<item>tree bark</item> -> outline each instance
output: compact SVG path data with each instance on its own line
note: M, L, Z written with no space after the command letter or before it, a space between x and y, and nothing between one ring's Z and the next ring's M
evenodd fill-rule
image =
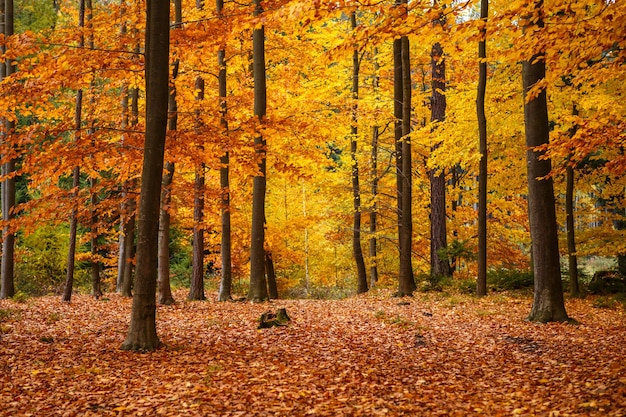
M229 173L230 155L227 140L224 140L224 144L223 148L226 149L220 159L221 167L220 165L221 211L221 247L220 251L221 257L221 277L218 297L219 301L227 301L232 299L231 293L232 283L232 260L231 237L230 199L229 182ZM220 124L225 139L228 139L227 104L226 100L227 90L225 48L223 45L218 52L218 63L219 67L218 80L218 90L220 102ZM216 13L221 19L224 5L224 0L216 0Z
M372 180L371 189L373 201L371 210L370 211L370 237L369 241L370 273L370 286L373 288L379 280L377 261L378 256L377 251L377 239L376 234L378 230L377 217L378 206L377 202L378 194L378 184L379 180L377 163L378 159L378 150L379 126L372 126L372 143L371 158Z
M16 160L12 158L3 165L3 174L6 178L2 183L2 217L5 225L2 231L2 255L0 269L0 299L4 299L9 298L15 295L14 276L14 264L15 234L7 222L11 222L15 216L14 212L16 195L15 186L15 177L12 175L15 171ZM13 35L14 31L14 7L13 0L5 0L4 5L4 33L6 37ZM14 122L5 118L4 123L5 148L10 147L6 142L6 138L12 135L15 126ZM14 73L16 68L12 63L12 59L7 59L4 64L4 74L7 78Z
M529 320L538 322L565 321L569 319L565 310L560 271L558 241L558 236L552 178L547 176L551 170L551 160L542 158L543 154L535 148L549 143L549 124L547 106L547 94L544 88L537 97L530 100L527 96L530 89L545 78L545 63L541 52L523 63L523 85L525 101L524 108L525 133L527 149L528 191L528 209L531 233L534 277L534 298ZM536 26L543 27L542 13L543 9L543 0L538 0L534 4L539 17L533 16ZM527 28L532 24L528 22Z
M483 25L480 30L481 36L478 47L479 65L479 71L478 88L476 102L479 136L479 151L481 155L479 166L478 215L478 271L476 290L478 296L483 296L487 295L487 209L488 163L487 122L485 112L485 98L487 78L486 45L486 26L488 15L488 10L489 0L481 0L480 18Z
M265 219L266 171L266 142L262 134L258 133L254 141L256 156L258 161L259 174L253 178L252 217L250 255L250 285L248 298L255 302L266 301L268 297L265 273L265 257L264 253ZM263 123L266 112L266 79L264 35L264 26L253 30L253 68L254 90L254 115L258 117L260 123ZM255 16L260 15L263 11L260 0L254 0L255 8Z
M570 164L566 168L566 200L565 204L566 216L567 242L568 250L568 270L570 289L570 295L575 296L580 295L578 275L578 265L576 251L575 230L574 207L575 175L574 169ZM572 110L573 116L578 115L578 109L574 103ZM569 132L570 137L573 137L576 132L575 125Z
M169 0L147 0L146 36L146 127L139 213L136 278L135 292L128 335L121 348L125 350L154 350L160 345L156 330L156 301L157 249L160 195L167 123L168 99L169 29Z
M431 276L451 276L451 269L448 259L440 256L439 251L447 247L446 208L446 190L445 171L442 167L440 170L433 169L429 170L430 190L430 205L431 209L430 220L431 243L430 247L431 265ZM432 48L431 53L432 83L431 112L431 122L441 122L445 121L446 105L445 91L446 87L445 74L445 61L440 43L435 43ZM436 143L432 149L433 151L441 145Z
M400 271L398 292L400 296L411 295L416 288L412 266L412 237L413 233L412 202L412 154L410 133L411 135L412 93L410 55L410 46L408 37L402 37L401 42L402 76L403 97L402 104L402 171L401 232L400 239L403 250L400 255Z
M169 249L170 237L170 220L169 207L171 203L171 187L173 180L175 169L173 162L166 162L164 168L164 172L161 184L161 204L159 214L158 254L158 275L157 279L158 295L158 303L161 305L173 305L175 301L172 296L170 284L170 253ZM173 98L170 93L170 100ZM173 118L169 118L170 123Z
M352 82L351 92L353 101L352 110L350 149L352 168L353 216L353 254L357 269L357 293L363 293L368 291L368 287L367 276L361 243L361 200L359 178L359 170L357 154L358 146L358 124L359 64L359 53L356 46L353 51ZM356 12L353 11L350 15L351 27L354 32L357 26L356 17Z

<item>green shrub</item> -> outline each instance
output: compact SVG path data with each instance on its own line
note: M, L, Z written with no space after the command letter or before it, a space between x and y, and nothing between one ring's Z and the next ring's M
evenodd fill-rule
M534 282L533 273L530 271L517 270L501 269L496 270L490 270L487 274L487 282L490 289L496 291L514 290L528 288L533 288Z
M69 227L65 225L45 225L37 228L33 233L18 239L15 269L15 280L16 290L29 295L43 295L51 292L57 293L61 290L66 278L67 258L69 247ZM89 270L78 261L75 268L74 282L76 287L87 286L89 282Z

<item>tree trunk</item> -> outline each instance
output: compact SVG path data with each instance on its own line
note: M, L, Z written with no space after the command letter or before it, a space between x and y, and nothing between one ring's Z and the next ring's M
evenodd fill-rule
M372 183L371 184L371 190L373 202L370 212L370 235L369 244L370 272L370 287L374 287L378 281L377 250L377 239L376 234L378 230L378 201L378 186L379 182L378 171L378 144L380 133L379 125L372 126L371 147L371 154L370 158ZM378 49L374 47L374 76L372 85L376 99L379 100L379 74L379 65L377 59Z
M354 48L353 53L352 82L351 90L353 102L352 111L351 136L350 145L351 152L352 174L353 208L353 254L357 269L357 293L363 293L368 291L367 275L364 260L361 243L361 207L359 177L359 171L357 154L358 124L358 97L359 75L359 56L358 49ZM356 12L352 12L350 18L352 30L355 31L357 26L356 19Z
M558 236L552 178L543 179L551 172L551 163L549 159L542 159L543 153L535 150L537 146L549 144L549 124L547 106L547 94L545 89L536 97L529 101L526 97L529 90L536 84L545 78L545 62L539 52L523 63L523 84L525 99L524 111L525 133L527 149L528 191L528 209L531 233L534 277L534 298L529 320L541 322L566 321L568 317L565 310L560 271L558 241ZM543 28L542 12L544 3L540 0L534 3L539 17L533 16L533 20L537 19L535 25ZM534 30L532 36L537 36Z
M264 245L265 225L266 163L266 141L260 132L255 138L254 143L259 164L259 174L253 178L253 190L250 256L250 286L248 298L255 302L260 302L268 299L265 271ZM266 113L266 84L265 65L264 26L253 30L253 68L254 90L254 113L262 124ZM261 0L254 0L256 17L262 13Z
M122 345L123 350L154 350L160 345L156 330L156 302L157 250L160 194L167 123L168 97L169 31L169 0L147 0L146 38L146 126L141 191L139 209L136 281L129 331L126 339Z
M444 276L450 276L451 271L448 259L440 256L439 252L447 247L446 208L446 191L445 172L443 168L439 170L435 169L429 170L430 190L430 205L431 209L430 220L431 243L430 247L431 265L431 276L439 277ZM431 122L444 122L446 109L445 85L445 61L440 43L435 43L432 48L431 53L432 83L431 114ZM436 150L440 144L434 144L432 151Z
M566 201L565 205L566 215L567 242L568 248L568 270L570 289L570 295L575 296L580 295L578 275L578 265L576 252L575 231L574 206L575 174L573 167L569 164L566 168ZM573 116L578 115L578 109L574 103L572 110ZM569 132L570 137L573 137L576 131L575 125Z
M487 124L485 112L485 98L487 78L486 47L486 26L481 26L480 32L481 36L478 47L479 65L479 71L478 88L476 102L479 136L479 151L481 155L479 166L478 219L478 271L476 291L478 296L483 296L487 295L487 197L488 163ZM486 25L488 16L488 10L489 0L481 0L480 18L482 24Z
M72 201L72 208L70 216L70 222L69 241L67 263L66 278L62 300L66 302L70 302L72 297L75 264L76 242L77 238L78 208L78 195L80 180L80 166L75 166L73 170L73 176L71 197ZM82 106L83 92L82 89L77 91L76 95L74 120L75 136L75 142L79 141L81 135L82 119ZM81 29L85 27L85 0L80 0L79 7L78 25ZM78 46L83 48L84 44L84 35L81 34Z
M220 208L221 212L221 246L220 250L221 256L221 277L218 297L219 301L227 301L232 299L231 293L232 281L232 261L231 238L230 200L229 181L229 174L230 154L227 149L220 159L221 164L220 171L221 204ZM226 98L227 88L225 50L223 46L218 52L218 63L219 67L218 80L218 90L220 101L220 123L225 139L228 137L227 106ZM224 5L224 0L216 0L216 11L218 16L222 17L222 12ZM227 142L223 148L228 149Z
M14 276L14 264L15 234L7 222L11 222L15 215L13 211L15 207L16 192L15 189L15 178L12 174L15 170L16 160L12 158L3 165L3 174L6 178L2 183L2 217L5 224L2 233L2 252L0 278L0 299L4 299L9 298L15 295ZM14 7L13 0L5 0L4 5L4 34L6 38L14 34ZM7 59L4 64L4 76L9 77L14 73L16 68L12 63L12 59ZM14 121L4 120L5 129L4 133L5 137L5 143L7 137L13 134L15 126ZM3 144L5 148L13 147L6 144Z
M127 202L128 218L124 226L123 235L124 233L124 251L123 255L125 260L124 267L122 273L122 283L120 292L123 297L132 297L132 284L133 262L135 255L135 233L136 217L135 213L136 205L135 198L133 197Z
M169 249L170 235L170 220L169 207L171 203L171 189L175 168L173 162L166 162L165 168L161 184L161 205L159 213L158 253L158 276L157 280L158 292L158 302L162 305L172 305L175 301L171 293L170 280L170 253ZM170 93L170 101L172 96Z
M378 281L377 252L377 239L376 235L377 231L377 214L378 206L377 202L378 194L378 182L379 182L377 165L378 153L379 126L372 126L372 143L371 158L372 180L371 189L373 201L371 210L370 211L370 237L369 241L370 273L370 286L373 288Z
M90 196L91 212L91 274L92 294L95 298L99 298L102 296L101 281L100 275L101 271L101 264L100 260L98 238L99 240L98 225L99 220L96 208L98 201L98 197L95 191L95 187L97 183L96 179L90 178L92 191Z
M268 249L265 253L266 272L269 292L269 299L279 299L278 292L276 278L273 260L271 252Z
M400 238L402 250L400 254L400 269L398 293L399 296L411 295L416 288L412 266L412 237L413 233L412 220L412 155L410 133L411 135L412 93L410 55L410 46L408 37L404 36L401 40L402 78L403 97L402 102L402 168L401 233Z

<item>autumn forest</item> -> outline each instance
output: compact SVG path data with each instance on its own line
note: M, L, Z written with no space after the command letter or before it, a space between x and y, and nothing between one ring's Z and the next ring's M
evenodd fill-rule
M624 332L623 297L584 298L593 288L615 293L626 290L626 6L619 0L363 0L359 1L229 0L0 0L0 129L2 240L0 295L0 350L13 360L0 361L3 383L0 394L9 414L120 415L622 415L626 407ZM132 351L153 351L166 376L144 396L137 389L156 372ZM119 401L94 394L80 396L87 379L103 393L125 386ZM76 390L45 398L41 392L61 382ZM136 374L124 375L124 363L134 362ZM22 408L31 396L38 405ZM555 376L560 365L565 379Z

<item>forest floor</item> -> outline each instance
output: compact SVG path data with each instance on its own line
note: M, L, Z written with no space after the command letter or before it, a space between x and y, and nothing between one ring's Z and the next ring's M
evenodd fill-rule
M158 334L164 346L154 353L135 353L119 350L128 329L131 301L110 293L100 300L77 294L70 305L55 297L31 298L22 303L0 300L0 416L350 416L511 416L626 416L626 315L621 305L596 309L593 298L567 300L567 311L579 324L534 324L523 320L530 310L531 298L513 294L495 294L481 300L470 296L421 293L412 298L397 299L385 291L344 300L281 300L263 304L178 301L174 306L158 306L157 315ZM263 312L285 306L292 320L288 326L258 330L258 318ZM175 292L175 299L184 300L186 292Z

